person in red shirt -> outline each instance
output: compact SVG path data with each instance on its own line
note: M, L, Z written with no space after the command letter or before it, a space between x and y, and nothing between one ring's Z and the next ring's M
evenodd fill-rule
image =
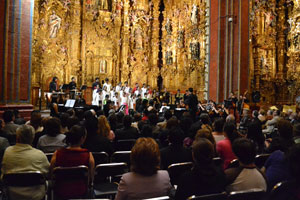
M51 174L55 167L71 167L83 165L89 167L90 177L90 181L92 180L95 163L92 153L88 152L88 150L80 147L84 142L86 138L86 130L83 126L76 125L71 128L70 133L66 133L66 142L68 147L57 150L52 157L50 166L50 170ZM54 189L56 195L60 198L64 199L75 198L79 198L83 197L87 192L87 186L85 181L83 180L74 181L70 182L66 181L62 181L64 177L60 177L60 181L56 182Z

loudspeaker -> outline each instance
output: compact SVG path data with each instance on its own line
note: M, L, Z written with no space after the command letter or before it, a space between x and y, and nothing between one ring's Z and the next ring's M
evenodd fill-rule
M256 103L260 102L261 95L259 91L256 91L252 93L252 98L254 103Z

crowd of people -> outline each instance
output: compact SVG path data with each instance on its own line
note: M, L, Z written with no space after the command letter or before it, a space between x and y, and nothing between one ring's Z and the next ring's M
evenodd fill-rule
M117 142L126 139L135 139L136 143L131 150L131 170L122 176L115 199L141 199L167 195L179 200L185 199L193 195L203 195L224 192L243 191L253 189L259 189L268 192L279 182L287 181L294 183L295 189L282 193L285 197L279 196L283 199L299 199L300 163L298 162L300 153L300 123L298 114L291 111L285 113L278 110L255 110L250 114L250 109L244 109L239 123L235 114L223 106L218 107L213 103L208 103L204 109L202 104L198 104L197 97L193 94L193 90L189 89L185 102L188 106L187 110L177 116L169 109L159 112L152 101L145 98L138 108L129 113L124 110L116 110L112 107L95 110L70 109L54 116L42 117L40 111L33 111L30 120L26 121L12 111L4 111L0 135L0 147L1 171L2 175L11 172L40 171L47 176L52 173L54 168L59 166L66 167L84 165L89 168L91 181L94 173L95 163L92 152L105 152L111 155L118 149ZM167 169L172 163L193 162L193 168L182 175L176 189L172 186ZM58 195L64 199L78 197L86 192L83 183L71 183L55 188ZM27 194L35 193L28 199L39 199L46 193L42 188L23 191L15 190L16 199L24 199ZM262 168L258 169L255 163L255 157L259 154L270 154ZM216 157L220 157L223 163L219 166L212 160ZM49 164L45 153L54 153ZM238 167L232 167L231 165L234 160L238 160Z

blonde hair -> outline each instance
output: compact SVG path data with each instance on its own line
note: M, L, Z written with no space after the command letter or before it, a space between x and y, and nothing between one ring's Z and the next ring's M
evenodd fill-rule
M103 115L101 115L98 119L98 134L102 135L100 136L108 137L111 129L109 124L105 116Z

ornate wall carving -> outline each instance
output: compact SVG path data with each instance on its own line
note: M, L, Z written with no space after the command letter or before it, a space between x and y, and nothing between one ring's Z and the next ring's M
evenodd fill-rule
M164 86L172 90L179 88L183 90L190 86L197 88L198 92L203 93L205 89L205 75L206 41L206 3L202 0L164 0L163 21L160 17L162 5L160 0L56 0L35 0L34 17L32 74L32 84L36 87L41 87L43 91L47 90L50 79L54 76L58 77L61 83L68 83L72 76L76 77L78 84L86 84L90 86L96 77L103 79L108 76L114 84L120 81L128 81L132 85L137 82L141 84L145 82L156 89L158 76L162 77Z

